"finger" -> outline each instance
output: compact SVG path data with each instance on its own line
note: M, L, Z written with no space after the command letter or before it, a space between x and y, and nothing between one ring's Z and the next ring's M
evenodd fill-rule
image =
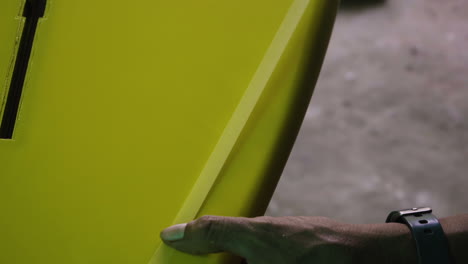
M161 238L166 244L178 250L192 254L205 254L226 251L245 258L249 257L254 246L255 236L253 233L250 220L248 218L209 216L205 216L186 224L181 224L169 227L161 232Z

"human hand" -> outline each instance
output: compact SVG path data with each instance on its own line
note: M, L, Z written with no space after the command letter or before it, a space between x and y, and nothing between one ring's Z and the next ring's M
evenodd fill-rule
M356 225L342 223L323 217L262 217L252 218L205 216L186 224L175 225L166 229L161 232L161 237L166 244L178 250L192 254L206 254L226 251L245 258L249 264L307 264L316 263L339 264L394 263L416 263L416 252L409 229L405 225L396 223Z

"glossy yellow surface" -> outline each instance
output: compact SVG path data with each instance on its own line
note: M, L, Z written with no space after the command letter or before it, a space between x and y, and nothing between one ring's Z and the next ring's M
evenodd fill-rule
M247 1L163 1L145 0L123 1L79 1L49 0L45 18L40 19L24 89L20 111L13 140L0 140L0 263L34 264L112 264L219 263L227 260L213 256L195 257L175 252L161 245L159 231L172 223L185 222L204 214L250 216L262 213L275 185L293 142L321 65L336 9L336 1L319 0ZM23 0L9 0L0 2L0 98L4 101L22 23L21 13Z

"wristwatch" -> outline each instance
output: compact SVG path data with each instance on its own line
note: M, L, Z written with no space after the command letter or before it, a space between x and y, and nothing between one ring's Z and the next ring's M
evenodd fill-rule
M448 242L441 225L436 217L432 213L432 209L428 207L421 207L419 208L414 208L391 212L388 216L386 222L394 222L406 224L410 229L415 242L418 256L418 264L449 264L453 263L450 256Z

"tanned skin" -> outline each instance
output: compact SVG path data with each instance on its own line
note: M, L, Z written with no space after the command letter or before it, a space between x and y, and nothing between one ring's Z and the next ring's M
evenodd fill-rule
M178 250L192 254L206 254L226 251L245 258L249 264L359 264L391 263L412 264L417 263L416 248L410 230L406 225L397 223L365 224L360 225L343 223L324 217L306 217L302 216L242 218L236 217L205 216L186 224L182 224L170 227L161 232L161 237L166 244ZM468 263L468 213L440 219L441 224L448 239L452 257L456 264Z

